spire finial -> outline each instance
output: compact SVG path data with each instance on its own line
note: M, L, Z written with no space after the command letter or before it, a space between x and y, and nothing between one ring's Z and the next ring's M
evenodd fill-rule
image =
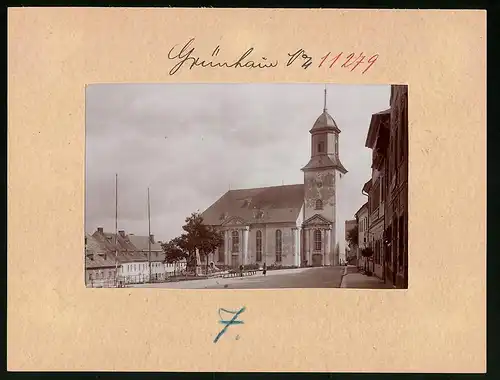
M327 90L326 85L325 83L324 94L324 112L328 111L327 110Z

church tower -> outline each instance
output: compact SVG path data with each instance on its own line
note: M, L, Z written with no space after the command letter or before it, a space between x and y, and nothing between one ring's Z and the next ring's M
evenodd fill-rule
M317 119L310 131L311 137L311 157L307 165L302 168L304 175L304 182L303 239L302 261L314 266L329 265L339 265L339 256L343 255L344 243L345 238L341 232L343 224L339 219L338 206L340 183L342 176L348 172L340 161L339 146L339 138L340 130L332 117L327 111L327 91L325 85L324 96L324 107L323 112Z

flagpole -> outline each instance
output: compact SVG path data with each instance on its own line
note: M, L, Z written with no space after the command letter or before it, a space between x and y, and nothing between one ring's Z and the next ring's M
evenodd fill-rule
M150 283L151 281L151 233L151 227L150 208L150 199L149 186L148 189L148 261L149 275L148 279Z
M116 172L115 177L115 237L114 241L115 245L115 286L117 286L118 272L118 265L117 252L118 254L117 240L118 226L117 228L118 212L118 176Z

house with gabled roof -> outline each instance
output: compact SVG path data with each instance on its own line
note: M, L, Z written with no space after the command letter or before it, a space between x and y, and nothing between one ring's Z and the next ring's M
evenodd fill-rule
M114 284L115 275L118 266L113 254L108 251L99 241L90 234L85 234L85 256L84 260L85 268L85 282L87 286L96 287L110 286Z
M170 264L165 262L165 256L160 242L154 240L154 235L146 236L128 234L122 229L117 234L105 232L101 226L91 235L86 233L86 246L87 250L86 261L86 277L87 283L92 282L93 286L98 283L96 279L110 278L112 271L112 278L115 279L115 271L117 275L116 281L126 283L134 282L138 283L148 281L150 272L152 280L160 280L167 275L180 271L187 266L185 262ZM89 255L91 250L94 255Z
M98 270L96 266L108 264L112 262L117 271L117 280L124 282L143 282L148 280L151 266L151 276L155 279L159 279L165 275L164 255L160 244L154 241L154 236L149 237L130 234L126 234L124 230L120 230L117 234L105 232L101 226L91 235L91 239L97 243L102 254L105 254L107 259L106 263L99 261L92 263L94 270ZM151 257L149 254L149 239L152 239L151 246Z
M311 142L311 157L308 163L301 169L304 175L304 183L298 184L246 189L230 190L202 213L204 223L215 227L224 235L224 244L213 254L212 259L216 265L227 265L235 267L255 263L260 264L290 266L324 266L339 265L341 256L345 255L344 221L340 220L337 209L341 191L341 179L347 172L340 159L339 148L339 138L340 130L332 116L327 111L326 87L323 112L317 119L309 131Z

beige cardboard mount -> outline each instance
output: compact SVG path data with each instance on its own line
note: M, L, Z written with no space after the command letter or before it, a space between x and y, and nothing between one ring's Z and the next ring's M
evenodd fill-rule
M8 18L8 370L233 371L353 371L484 372L486 363L485 267L486 15L484 11L451 11L226 9L10 8ZM84 187L85 85L106 82L302 82L409 84L409 290L401 291L324 289L317 290L211 291L144 289L86 289L83 280ZM193 37L198 55L208 58L217 45L221 45L219 59L233 59L251 46L262 55L281 62L273 69L184 69L169 76L172 61L167 57L172 46L185 43ZM318 59L328 52L354 52L380 55L375 65L363 74L358 70L317 68ZM219 328L217 309L246 306L238 340L222 339L215 345L213 339ZM296 64L286 67L287 54L302 48L317 61L307 71Z

